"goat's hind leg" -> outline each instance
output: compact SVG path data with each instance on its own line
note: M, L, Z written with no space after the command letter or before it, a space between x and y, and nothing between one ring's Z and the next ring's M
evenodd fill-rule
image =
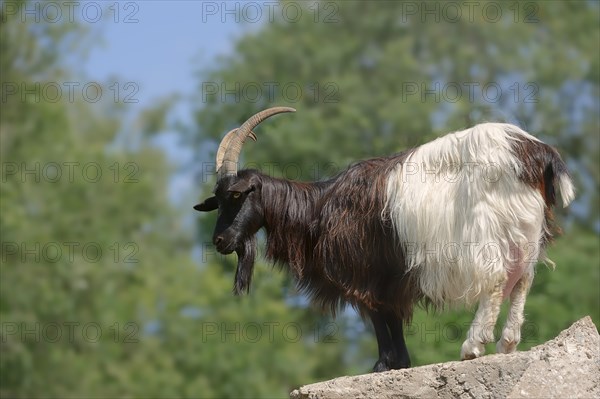
M461 350L461 360L470 360L482 356L485 352L485 344L494 341L494 329L500 310L503 298L503 290L506 280L505 276L496 282L491 292L482 294L477 312L469 330L467 339L463 342Z
M505 326L504 326L500 340L496 343L496 352L505 354L514 352L521 338L521 328L524 321L524 308L527 295L533 280L533 267L525 272L515 285L510 294L510 306Z

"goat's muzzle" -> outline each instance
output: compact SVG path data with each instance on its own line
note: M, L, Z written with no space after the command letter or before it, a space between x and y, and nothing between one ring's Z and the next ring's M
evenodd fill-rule
M218 252L224 255L227 255L232 253L235 249L235 248L231 243L227 243L222 236L221 237L220 235L213 238L213 243L215 246Z

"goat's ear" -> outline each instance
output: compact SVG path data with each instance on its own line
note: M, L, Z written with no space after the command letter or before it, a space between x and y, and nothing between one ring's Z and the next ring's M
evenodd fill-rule
M218 203L217 198L214 196L207 199L201 203L194 206L195 210L203 212L207 212L215 210L218 208Z
M250 191L254 189L254 184L251 182L247 180L243 179L238 181L228 188L227 192L234 192L245 193Z

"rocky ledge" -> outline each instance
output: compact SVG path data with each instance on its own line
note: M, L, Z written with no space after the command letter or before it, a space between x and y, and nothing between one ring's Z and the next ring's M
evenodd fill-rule
M306 398L315 399L367 398L473 398L600 398L600 336L591 318L587 316L563 331L555 338L526 352L518 352L508 355L499 354L489 355L473 360L461 362L455 361L381 373L342 377L327 381L304 386L292 392L289 396L294 399Z

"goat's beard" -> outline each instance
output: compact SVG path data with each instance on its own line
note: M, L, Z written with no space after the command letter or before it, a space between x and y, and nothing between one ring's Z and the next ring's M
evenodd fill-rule
M238 261L233 291L235 295L240 295L249 292L253 271L256 254L256 239L254 235L244 241L243 245L236 249L235 251L238 257Z

